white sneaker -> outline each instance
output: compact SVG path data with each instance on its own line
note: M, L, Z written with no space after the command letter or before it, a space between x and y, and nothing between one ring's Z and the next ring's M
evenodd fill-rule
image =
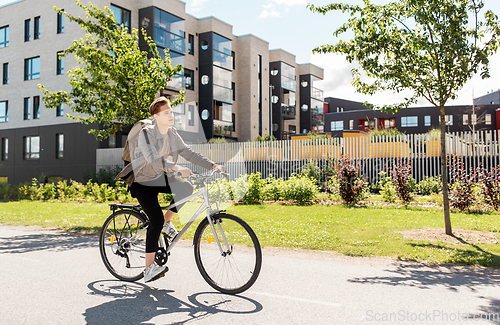
M152 281L156 280L163 276L168 271L168 267L166 265L160 266L159 267L156 263L152 263L144 272L144 280L146 283Z
M171 239L175 238L175 237L178 233L178 232L172 223L171 221L167 222L163 225L162 232L164 233Z

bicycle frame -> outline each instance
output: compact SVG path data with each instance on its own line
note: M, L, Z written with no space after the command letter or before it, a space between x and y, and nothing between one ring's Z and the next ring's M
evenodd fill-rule
M170 252L176 244L185 233L189 227L193 224L202 212L206 209L207 211L207 218L215 239L222 255L230 250L229 244L228 244L224 233L221 225L218 222L217 224L223 240L227 251L225 252L217 235L214 223L211 217L219 212L224 211L219 209L219 202L216 202L217 209L215 210L211 207L206 186L203 186L200 190L185 198L168 206L161 207L162 210L169 210L188 201L201 195L203 195L204 201L191 218L186 224L179 232L175 238L166 249L167 252ZM147 226L128 240L128 241L133 243L137 237L142 236L147 230ZM164 239L160 235L160 240L161 244L165 247Z

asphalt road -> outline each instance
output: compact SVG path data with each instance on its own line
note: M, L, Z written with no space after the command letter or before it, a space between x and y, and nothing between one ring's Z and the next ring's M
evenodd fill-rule
M191 246L187 242L174 250L169 260L170 270L165 277L148 285L142 282L126 283L115 280L106 270L99 256L97 235L87 236L23 227L0 226L0 324L237 324L484 324L500 324L500 270L484 268L427 265L382 259L350 258L328 253L273 249L264 249L263 269L257 283L248 291L235 297L218 293L206 284L196 269Z

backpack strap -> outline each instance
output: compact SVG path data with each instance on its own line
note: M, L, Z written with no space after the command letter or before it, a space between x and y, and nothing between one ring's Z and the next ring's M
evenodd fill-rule
M144 132L145 139L148 146L152 145L151 144L146 130L143 127L142 131ZM163 170L167 169L166 168L164 159L161 159Z

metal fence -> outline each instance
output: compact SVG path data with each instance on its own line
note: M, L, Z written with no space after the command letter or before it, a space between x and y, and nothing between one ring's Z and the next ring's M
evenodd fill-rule
M391 136L356 136L352 137L273 141L269 142L236 142L232 143L191 145L192 149L220 164L224 164L233 177L252 172L261 172L263 177L273 175L278 178L288 179L293 173L299 173L305 165L313 161L321 168L323 168L343 155L348 157L360 164L364 177L371 182L379 180L379 172L386 169L399 161L411 163L413 176L418 182L426 176L435 176L440 174L440 142L439 133L428 133ZM499 165L499 152L498 133L494 131L480 131L474 132L446 133L446 146L448 158L454 155L461 157L466 169L470 170L480 166L487 168ZM99 149L97 153L97 169L109 166L121 165L121 148L116 149ZM179 163L200 172L204 171L180 157Z

